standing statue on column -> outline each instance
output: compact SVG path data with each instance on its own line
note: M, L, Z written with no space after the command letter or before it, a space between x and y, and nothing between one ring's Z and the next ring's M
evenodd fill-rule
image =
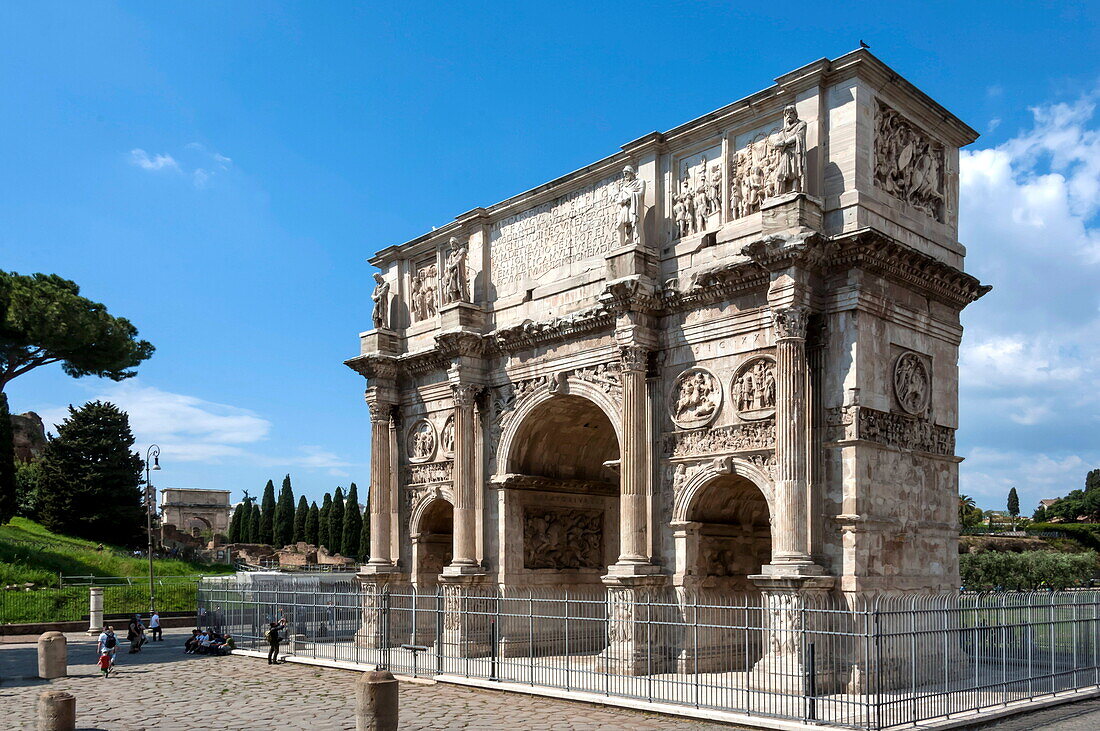
M375 272L373 276L376 282L376 285L372 293L371 298L374 303L374 308L372 314L373 325L377 329L385 329L388 325L388 310L390 286L379 272Z
M791 192L804 192L806 137L807 124L798 118L796 109L792 104L784 108L784 126L773 136L773 145L780 152L776 174L776 195Z
M450 249L444 272L444 297L446 303L463 302L469 302L465 263L467 254L467 247L453 236L450 240Z
M632 166L628 165L623 169L618 194L619 211L616 225L620 235L620 245L641 244L641 227L643 219L643 212L645 189L645 181L637 178L636 172Z

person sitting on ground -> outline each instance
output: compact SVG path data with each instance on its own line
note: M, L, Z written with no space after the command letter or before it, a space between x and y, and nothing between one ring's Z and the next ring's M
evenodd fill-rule
M213 654L216 646L213 637L213 633L208 630L201 636L200 643L200 654Z
M198 643L198 637L200 632L197 628L192 631L192 636L188 638L185 642L184 650L186 654L194 654Z
M235 641L231 635L227 633L223 642L218 649L219 653L226 656L236 649Z

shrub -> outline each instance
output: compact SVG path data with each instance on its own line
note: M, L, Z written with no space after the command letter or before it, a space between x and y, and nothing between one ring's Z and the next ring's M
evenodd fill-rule
M1040 588L1064 589L1068 587L1086 583L1095 576L1097 565L1097 554L1092 550L1081 553L1067 554L1049 551L1001 552L991 551L960 556L960 571L963 584L968 590L1032 590Z

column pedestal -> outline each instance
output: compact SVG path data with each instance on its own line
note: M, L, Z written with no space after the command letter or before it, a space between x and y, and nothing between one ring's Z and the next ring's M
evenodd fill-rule
M391 590L398 591L409 588L408 576L393 567L382 567L366 565L362 567L356 578L359 584L362 601L362 611L360 628L355 635L355 643L358 647L377 649L401 644L402 625L408 612L393 611L393 601L388 595Z
M836 665L837 658L832 655L832 645L828 635L820 634L830 630L829 620L845 616L841 613L823 611L831 607L829 593L835 582L835 577L768 573L749 577L762 591L761 618L764 641L764 654L753 667L749 681L753 688L794 695L804 695L812 688L816 694L836 693L842 685L843 674Z
M599 658L598 667L600 671L624 675L642 675L671 672L675 669L676 659L679 650L678 639L672 635L675 624L676 605L667 589L668 577L663 575L614 574L614 565L602 580L607 589L608 633L607 646Z
M444 574L440 576L443 599L442 633L438 640L442 645L442 653L445 658L468 658L485 657L491 654L491 645L494 635L493 623L497 600L487 590L487 578L484 573L474 574Z

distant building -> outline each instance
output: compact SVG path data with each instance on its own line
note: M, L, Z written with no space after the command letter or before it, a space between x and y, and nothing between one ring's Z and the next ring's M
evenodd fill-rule
M175 526L180 532L195 535L208 531L214 534L228 534L231 510L229 490L219 490L196 488L165 488L161 491L161 504L160 508L162 524Z

